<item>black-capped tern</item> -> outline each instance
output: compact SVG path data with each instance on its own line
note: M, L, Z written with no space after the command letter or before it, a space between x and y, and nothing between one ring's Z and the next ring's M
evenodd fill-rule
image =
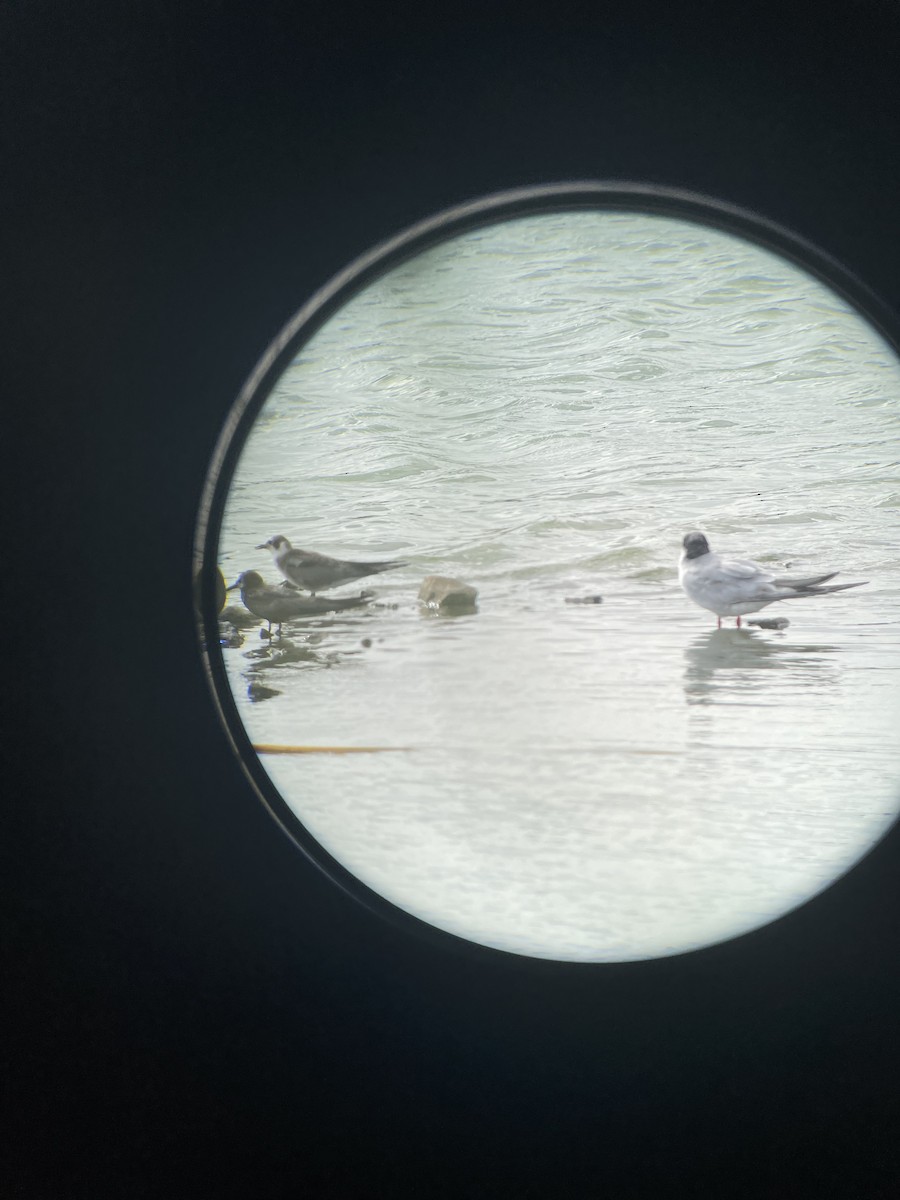
M741 615L756 612L777 601L825 595L863 585L866 581L838 585L824 586L839 573L834 572L808 577L777 576L753 561L729 559L711 551L706 536L698 531L685 535L679 566L679 581L684 591L694 603L716 614L720 629L722 617L735 616L737 626L741 627Z
M314 552L293 548L287 538L277 535L255 548L270 550L276 565L287 581L314 594L373 574L407 565L401 561L364 562L339 560Z

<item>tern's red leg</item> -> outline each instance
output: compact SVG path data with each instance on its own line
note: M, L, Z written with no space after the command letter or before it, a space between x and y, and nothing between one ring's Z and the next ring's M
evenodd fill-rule
M736 619L736 626L737 628L741 628L741 618L739 614Z
M717 617L717 629L721 629L721 617Z

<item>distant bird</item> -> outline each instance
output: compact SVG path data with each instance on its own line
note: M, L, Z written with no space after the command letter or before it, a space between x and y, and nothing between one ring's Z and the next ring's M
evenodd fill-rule
M309 612L309 600L296 592L281 585L275 586L268 585L260 574L255 571L247 571L240 574L235 583L229 586L228 592L240 588L242 602L251 613L267 621L270 639L272 623L277 623L279 636L283 622Z
M293 548L285 537L277 535L255 548L270 550L277 567L288 582L308 591L314 596L318 592L377 573L407 565L401 561L366 562L338 560L318 553Z
M727 559L711 551L706 536L698 531L684 536L682 553L679 563L679 581L687 596L698 605L716 614L720 629L722 616L735 616L737 627L741 627L741 615L755 612L776 601L824 595L863 585L866 581L839 585L823 586L839 573L833 572L811 577L776 576L754 561Z
M268 585L260 574L254 571L242 572L234 584L229 587L229 591L240 588L242 601L250 612L268 622L268 633L270 638L272 622L277 624L280 637L282 622L301 616L312 616L368 605L374 597L374 592L364 590L357 595L325 600L300 594L295 587L286 583L276 586Z

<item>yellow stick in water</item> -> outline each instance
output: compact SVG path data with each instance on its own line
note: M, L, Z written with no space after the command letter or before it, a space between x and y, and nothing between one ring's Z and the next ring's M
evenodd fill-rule
M312 754L317 753L340 754L390 752L402 752L414 749L411 747L395 747L377 746L373 747L359 746L313 746L293 745L257 744L252 747L257 753L280 754Z

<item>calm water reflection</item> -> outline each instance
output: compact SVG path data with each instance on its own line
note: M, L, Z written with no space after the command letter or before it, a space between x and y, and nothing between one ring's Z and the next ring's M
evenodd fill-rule
M776 701L770 686L771 680L761 672L779 671L804 672L801 683L804 688L820 688L834 683L838 673L833 658L841 649L836 645L806 644L789 640L784 634L758 633L742 628L721 628L695 637L685 649L685 695L690 704L733 703L757 704Z

